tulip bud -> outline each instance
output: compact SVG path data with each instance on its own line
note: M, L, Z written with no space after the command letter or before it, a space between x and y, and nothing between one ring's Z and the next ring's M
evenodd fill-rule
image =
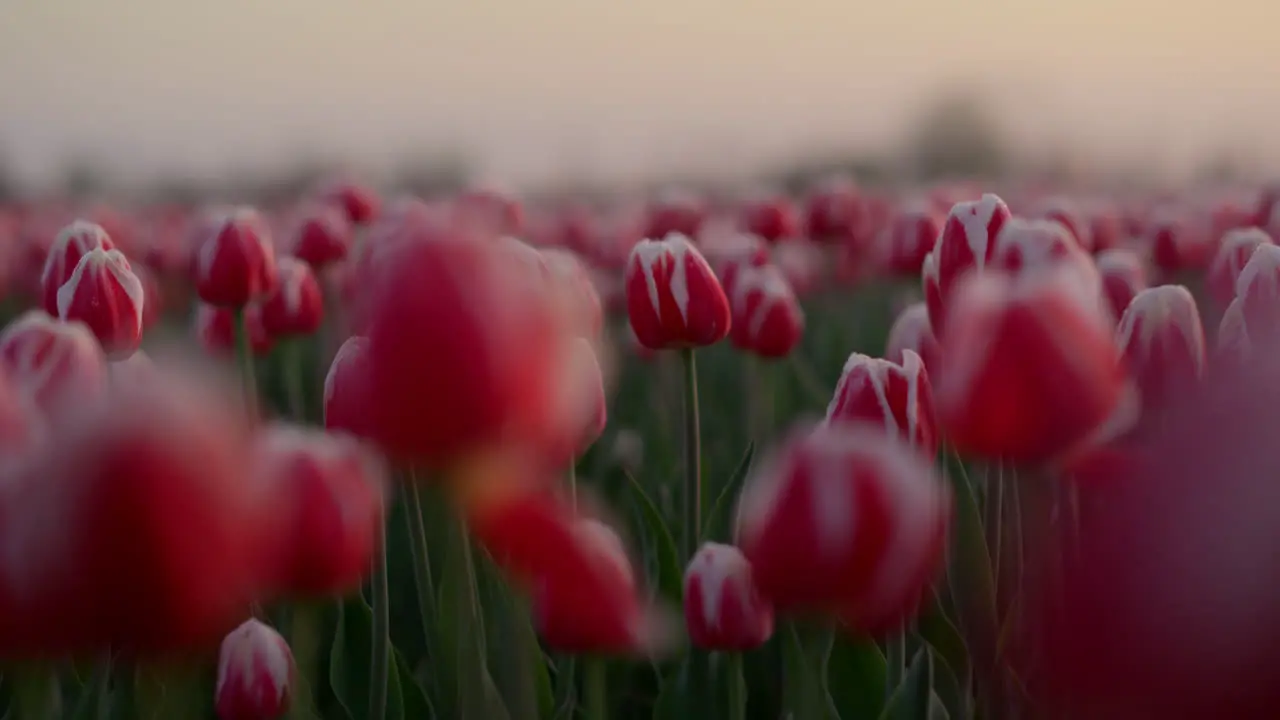
M360 437L368 437L367 356L368 339L360 336L352 336L343 343L335 355L325 379L323 391L324 424L327 429L344 431Z
M929 204L921 202L916 202L902 208L892 221L888 233L888 241L889 271L895 274L911 276L920 272L926 255L930 253L937 241L941 228L941 223Z
M1156 410L1166 407L1170 400L1198 385L1205 368L1205 338L1199 312L1194 298L1184 286L1167 285L1144 290L1137 295L1120 320L1118 332L1118 343L1126 359L1130 372L1138 384L1144 409Z
M936 455L937 445L932 394L927 373L922 360L914 351L906 350L903 354L903 364L899 365L887 360L854 353L849 356L827 410L827 422L865 421L882 425L888 434L911 444L927 455Z
M1151 250L1151 255L1156 267L1163 272L1168 274L1203 268L1211 261L1215 247L1207 232L1202 231L1186 209L1179 207L1165 207L1157 210L1150 219L1145 229L1143 241Z
M1280 341L1280 246L1264 243L1257 246L1239 275L1236 285L1236 297L1240 302L1240 309L1250 338L1254 345L1272 345Z
M338 181L332 183L321 192L321 199L342 209L351 223L358 226L368 225L379 215L380 201L376 193L370 188L352 181Z
M889 331L884 355L887 360L898 365L905 365L905 351L910 350L919 355L926 370L935 366L938 361L939 345L930 324L928 310L925 303L916 303L907 307L900 313Z
M713 344L724 338L730 330L731 315L728 300L718 280L703 257L685 235L672 234L661 240L643 240L632 249L626 270L626 294L628 317L637 337L644 346L654 349L702 347Z
M768 640L774 629L773 609L761 597L753 582L751 566L735 546L706 542L690 562L685 574L684 606L687 630L694 646L705 650L739 652L755 649Z
M81 403L102 396L107 384L106 359L98 342L86 326L79 322L57 322L38 311L30 311L8 325L0 334L0 366L18 391L46 413L51 413L72 402Z
M1147 288L1146 270L1140 257L1132 250L1121 248L1102 251L1096 257L1096 263L1102 282L1104 296L1113 317L1119 319L1137 294Z
M97 248L83 254L71 276L57 292L58 315L63 321L82 321L96 336L107 355L115 359L126 357L139 348L142 335L145 296L141 282L133 273L129 262L120 251Z
M922 266L922 289L929 321L935 335L941 337L941 324L945 319L945 311L942 298L940 280L938 273L937 256L936 252L931 252L926 256Z
M1261 245L1273 243L1271 236L1259 228L1253 227L1227 231L1209 268L1206 281L1213 298L1224 307L1236 297L1236 284L1244 268L1256 249Z
M776 265L748 266L740 268L735 274L731 292L731 340L735 346L766 358L784 358L800 341L804 328L804 314L799 302L781 270Z
M972 270L983 271L991 260L996 250L996 241L1004 226L1011 218L1010 209L999 196L988 193L977 200L957 203L952 207L933 251L935 258L940 296L944 305L962 276ZM941 333L943 317L931 317L934 328Z
M278 282L275 289L261 304L261 318L264 331L274 337L309 335L319 330L323 319L324 307L323 293L311 265L292 257L281 257L278 262Z
M41 277L42 297L42 306L47 313L55 318L59 316L57 296L59 289L70 279L82 256L95 249L114 250L115 244L105 230L99 225L83 220L77 220L61 230L56 237L45 258L43 272Z
M1112 322L1106 315L1095 287L1084 281L1075 267L1058 266L1012 278L993 274L973 277L958 289L948 310L948 332L943 339L934 390L939 422L946 436L960 449L987 457L1039 463L1071 449L1102 429L1118 409L1136 410L1114 338Z
M741 212L741 226L744 231L756 235L769 242L775 242L782 239L799 236L799 217L795 206L784 196L761 195L745 202Z
M1125 229L1117 209L1108 204L1096 204L1087 211L1088 228L1087 233L1092 237L1093 253L1101 253L1108 250L1118 248L1125 237Z
M1052 264L1067 265L1077 270L1091 282L1096 281L1100 284L1097 271L1090 255L1083 251L1068 229L1058 222L1049 220L1026 220L1014 218L1004 224L997 238L995 251L990 261L990 267L1014 274L1038 270Z
M1079 249L1086 253L1092 253L1095 249L1095 243L1090 231L1090 226L1084 219L1077 206L1071 199L1064 197L1051 197L1042 200L1033 216L1039 219L1055 222L1061 225L1068 233Z
M199 302L197 307L194 322L195 334L201 346L210 354L228 356L236 353L237 312L231 308L214 306ZM266 330L263 323L261 306L255 303L242 308L247 323L251 350L254 355L259 357L268 355L274 345L274 338Z
M693 194L679 190L668 190L655 200L648 209L643 235L648 238L664 238L670 235L681 235L687 238L697 237L706 212L701 200Z
M314 204L303 209L291 236L290 253L318 271L334 263L345 259L352 241L352 227L343 208L333 204Z
M560 412L556 413L556 421L548 424L548 453L557 463L568 464L580 457L601 435L607 422L607 413L603 374L595 349L589 341L583 338L572 338L567 341L565 361L561 365L565 376L561 382Z
M275 720L283 716L289 709L295 672L293 656L287 643L275 630L255 619L250 619L228 635L223 641L220 647L215 694L215 704L219 720Z
M752 567L758 589L779 613L807 611L838 614L858 629L874 632L891 627L912 612L940 564L951 502L947 487L935 474L930 462L909 446L886 435L878 426L863 424L830 424L794 434L777 453L753 469L738 503L737 544Z
M211 231L201 240L195 255L194 277L197 294L205 302L218 307L241 308L271 292L277 283L276 259L267 224L260 214L250 208L239 208L225 212L215 223Z
M816 188L808 198L805 210L805 234L817 241L827 243L859 240L858 235L862 228L865 212L857 187L851 182L842 178L832 178Z

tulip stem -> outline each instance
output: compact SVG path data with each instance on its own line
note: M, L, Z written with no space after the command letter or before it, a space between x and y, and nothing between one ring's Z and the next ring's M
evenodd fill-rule
M693 348L685 348L680 350L684 376L684 450L685 472L683 494L684 511L683 546L683 559L688 562L695 552L701 526L701 469L699 415L696 362Z
M388 570L386 552L386 528L380 528L379 533L378 555L374 562L374 570L372 581L373 630L371 639L372 653L370 668L369 703L369 719L386 717L390 660L389 593Z
M235 311L234 324L234 329L237 359L239 366L247 410L251 417L257 415L257 393L253 354L246 308L241 307Z
M593 657L584 661L583 685L584 707L586 720L605 720L609 717L608 710L606 667L606 659Z

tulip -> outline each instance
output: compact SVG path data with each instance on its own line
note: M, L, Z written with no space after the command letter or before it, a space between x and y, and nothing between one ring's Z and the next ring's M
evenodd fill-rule
M1035 218L1059 223L1069 234L1079 248L1086 253L1093 253L1096 248L1096 243L1090 231L1091 227L1085 220L1076 204L1071 199L1064 197L1050 197L1042 201L1034 214Z
M281 257L278 261L278 284L271 294L262 301L260 314L262 326L266 333L274 337L302 335L310 335L318 330L323 320L324 302L322 291L311 265L292 257Z
M336 180L331 182L319 192L321 200L332 204L342 209L351 223L358 226L368 225L378 217L381 205L378 195L370 188L352 180Z
M900 313L890 329L886 343L885 358L891 362L900 365L905 365L905 350L911 350L920 356L926 370L937 365L939 349L939 345L929 322L929 315L927 305L922 302L908 306Z
M950 211L932 252L933 262L926 261L924 268L927 297L930 274L936 279L938 302L930 304L930 322L941 338L945 333L946 312L934 313L934 304L940 312L945 308L954 289L962 276L971 271L982 272L991 260L996 248L996 239L1011 215L1008 207L1001 198L993 194L984 194L979 200L956 203Z
M902 366L887 360L854 353L847 359L826 414L827 423L868 421L882 425L888 434L911 444L930 456L936 453L937 444L931 386L922 360L914 351L904 351Z
M863 228L865 209L856 185L843 178L831 178L818 186L807 198L805 212L805 234L816 241L828 243L860 242L859 234Z
M367 386L367 358L368 339L360 336L352 336L343 343L335 355L325 379L323 389L323 406L324 424L327 429L344 431L360 437L370 437Z
M697 237L706 214L705 207L697 196L681 190L671 190L665 192L653 201L647 211L643 233L646 238L663 238L673 234L690 238Z
M1119 319L1137 294L1147 288L1146 270L1140 257L1132 250L1121 248L1115 248L1100 252L1096 257L1096 266L1101 277L1104 296L1113 317Z
M888 243L889 269L891 273L911 276L920 273L925 257L932 251L940 232L941 224L932 207L925 203L917 202L902 208L893 219L888 230Z
M1125 357L1130 373L1137 383L1145 410L1163 409L1175 395L1188 391L1198 383L1205 367L1205 338L1199 312L1194 298L1184 286L1167 285L1144 290L1137 295L1120 320L1117 341Z
M1241 301L1238 297L1228 306L1221 319L1216 337L1214 357L1216 362L1239 367L1250 361L1253 351L1253 345L1245 325Z
M603 327L603 309L600 297L586 268L578 257L572 251L559 248L548 248L541 250L551 281L563 290L569 305L568 312L572 319L572 323L578 336L594 340L598 339Z
M626 294L628 317L637 337L643 345L652 349L693 348L714 344L724 338L730 330L731 315L728 300L718 280L701 254L685 235L671 234L660 240L643 240L632 249L626 270Z
M996 239L996 247L988 267L1014 274L1034 271L1051 264L1061 264L1073 267L1091 282L1100 282L1092 257L1086 253L1064 225L1052 220L1026 220L1014 218L1005 223Z
M106 388L107 376L106 359L98 342L86 326L78 322L57 322L39 311L30 311L9 324L0 334L0 366L18 392L47 414L59 411L74 403L82 403L100 396Z
M130 264L120 251L97 248L87 252L81 257L69 279L60 288L57 295L58 315L63 321L81 321L94 333L106 354L114 359L127 357L139 348L142 335L145 297L141 281L134 275Z
M1259 245L1273 244L1271 236L1259 228L1251 227L1231 230L1226 232L1209 268L1206 282L1214 299L1224 307L1236 297L1236 284L1245 266Z
M760 195L749 200L742 206L740 223L743 231L756 235L769 242L795 237L799 235L800 220L796 207L783 195Z
M1125 230L1122 224L1121 219L1116 209L1108 205L1096 205L1087 212L1088 222L1088 228L1085 232L1092 238L1093 252L1101 253L1111 249L1118 248L1124 238Z
M766 358L781 358L789 354L800 341L804 328L804 314L799 302L781 270L775 265L751 266L742 266L733 276L735 280L730 291L732 320L730 337L735 346Z
M741 552L733 546L707 542L697 552L687 568L684 580L684 607L687 631L694 646L705 650L739 652L755 649L766 642L773 633L774 621L772 608L760 595L753 582L751 566Z
M289 710L295 671L293 658L288 644L275 630L255 619L250 619L226 636L221 645L218 662L215 701L216 710L219 720L277 720Z
M1052 266L1013 278L992 274L973 277L958 289L948 310L948 333L942 339L939 367L934 386L938 418L945 436L963 451L1021 462L1042 462L1073 448L1110 427L1109 418L1119 424L1131 419L1136 407L1113 335L1113 326L1100 301L1096 287L1084 281L1075 266Z
M228 308L201 303L197 307L194 319L194 326L196 337L202 347L211 354L232 356L236 351L236 312ZM267 332L263 322L261 305L253 304L243 309L244 318L247 326L250 346L253 354L260 357L268 355L274 345L274 338Z
M223 213L208 232L200 241L195 255L194 280L197 293L204 302L220 307L239 309L269 294L277 284L276 260L267 224L260 214L251 208L237 208Z
M111 238L101 226L84 220L77 220L64 228L58 233L47 253L41 278L42 304L45 311L50 315L55 317L59 316L58 305L58 291L70 279L82 256L95 249L114 250L115 245Z
M1143 241L1149 248L1155 265L1164 273L1169 274L1203 268L1211 261L1215 248L1207 232L1201 232L1186 210L1179 207L1163 207L1153 214L1144 232Z
M453 207L455 222L465 229L494 236L515 235L522 233L524 221L523 209L516 199L502 190L492 187L477 187L464 192L455 199Z
M1236 297L1239 301L1242 318L1251 340L1254 344L1273 344L1280 339L1280 246L1264 243L1257 246L1236 281Z
M780 612L808 611L837 614L857 629L874 632L890 629L911 613L940 565L950 509L950 494L925 457L872 424L827 424L794 434L775 455L752 470L739 501L736 542L751 565L760 594Z
M332 204L315 204L303 208L290 237L289 248L291 255L305 262L318 271L332 264L345 259L351 246L353 233L350 220L342 208Z

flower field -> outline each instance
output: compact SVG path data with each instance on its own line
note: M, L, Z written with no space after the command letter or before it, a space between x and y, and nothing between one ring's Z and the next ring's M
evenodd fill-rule
M1272 360L1280 336L1280 187L1196 188L1161 195L954 183L886 191L831 178L801 193L671 194L600 201L528 201L488 188L431 199L389 195L340 177L280 207L82 205L50 201L0 207L0 259L6 323L0 333L0 693L8 718L441 720L772 719L1272 718L1280 704L1279 484L1280 378Z

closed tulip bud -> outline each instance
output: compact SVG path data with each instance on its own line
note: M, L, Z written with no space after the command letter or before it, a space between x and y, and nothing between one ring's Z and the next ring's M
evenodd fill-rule
M324 315L324 302L322 290L311 265L292 257L281 257L278 262L278 281L275 290L261 302L261 320L265 332L274 337L309 335L320 329Z
M78 322L58 322L38 311L30 311L9 324L0 334L0 366L18 391L46 413L56 413L72 403L82 403L101 396L106 389L107 379L106 359L98 342L86 326Z
M778 195L761 195L745 202L741 211L741 226L744 231L756 235L769 242L775 242L782 239L797 237L800 233L800 219L796 208L787 197Z
M350 221L342 208L332 204L314 204L303 208L292 231L289 246L290 254L305 262L318 271L346 258L352 241L353 232Z
M230 308L213 306L201 302L197 307L194 319L194 328L196 337L202 347L212 355L229 356L236 352L236 311ZM269 354L274 345L274 337L266 331L263 323L261 306L255 303L247 306L243 309L247 323L251 350L254 355L261 357Z
M793 434L777 452L751 472L738 503L737 544L752 567L757 588L778 612L837 613L857 629L878 632L909 616L940 565L950 509L950 494L926 458L906 444L886 436L881 428L867 424L830 424Z
M71 277L81 258L90 251L97 249L114 250L115 245L111 238L101 226L84 220L78 220L64 228L58 234L47 254L41 279L43 309L51 316L58 317L58 291Z
M696 195L680 190L671 190L664 193L652 202L647 211L644 223L643 236L649 238L663 238L669 235L681 235L687 238L697 237L707 211L702 202Z
M220 647L215 694L215 706L219 720L276 720L289 711L295 668L292 653L286 641L274 629L255 619L250 619L226 636Z
M1081 249L1079 244L1064 225L1052 220L1026 220L1014 218L1004 224L997 238L995 251L988 266L1016 275L1025 272L1034 272L1053 264L1065 265L1077 270L1091 282L1097 282L1100 286L1100 279L1091 256Z
M925 303L915 303L904 309L899 315L890 329L886 344L885 357L890 361L899 365L905 365L905 350L911 350L920 356L926 370L937 365L938 359L939 345L930 324L928 310Z
M781 358L789 354L800 341L804 330L804 314L799 302L781 270L776 265L750 266L741 267L736 274L731 293L732 323L731 328L731 340L735 346L766 358Z
M888 245L888 269L892 274L911 276L920 273L925 258L932 250L937 240L941 227L941 222L929 204L924 202L915 202L904 207L896 214L890 224L887 237Z
M1034 214L1036 218L1059 223L1068 233L1079 249L1086 253L1091 253L1095 251L1095 243L1088 224L1076 204L1069 198L1058 196L1044 199L1039 204Z
M930 326L934 331L935 336L941 336L941 325L945 320L945 310L943 305L936 252L931 252L926 256L922 266L922 289Z
M740 268L747 265L763 265L769 263L769 247L759 236L730 229L724 232L711 233L705 228L699 239L700 250L719 279L727 295L731 295L734 277Z
M805 215L805 234L818 242L831 243L852 241L858 242L866 211L857 186L843 178L833 178L824 182L811 193L806 202Z
M685 574L684 605L686 627L693 645L704 650L738 652L755 649L766 642L773 634L774 620L772 608L760 595L754 583L750 564L736 547L714 543L705 543L690 562Z
M1108 204L1095 204L1087 211L1088 227L1088 234L1092 237L1093 245L1093 252L1100 253L1111 249L1118 248L1125 237L1125 230L1118 209Z
M83 254L71 276L57 292L58 315L63 321L81 321L94 333L106 354L115 359L126 357L139 348L142 335L145 297L141 281L134 275L130 263L120 251L97 248Z
M1236 295L1236 283L1244 268L1256 249L1260 245L1273 244L1271 236L1259 228L1251 227L1231 230L1225 234L1209 268L1206 283L1213 298L1222 307L1228 306Z
M1010 209L999 196L988 193L977 200L956 203L951 209L933 251L941 302L945 307L954 288L962 276L972 271L982 272L991 261L996 250L997 238L1011 217ZM944 318L931 316L931 322L940 336L945 333Z
M963 451L1021 462L1043 462L1073 448L1102 431L1117 412L1131 420L1137 408L1116 346L1112 322L1105 313L1095 287L1084 281L1075 267L1054 267L1013 278L992 274L974 277L958 289L948 310L948 333L942 339L939 367L934 383L938 419L945 436Z
M1221 319L1216 337L1214 360L1216 364L1224 364L1230 367L1243 367L1252 359L1253 347L1245 324L1241 301L1238 297L1228 306Z
M320 193L321 199L342 209L351 223L358 226L368 225L378 217L381 206L380 199L373 189L351 180L333 181Z
M356 593L371 569L383 521L383 471L371 452L350 436L330 434L286 425L275 425L262 429L255 445L254 466L268 499L263 503L281 536L280 561L273 577L279 593L292 598L321 598Z
M223 213L197 247L195 254L194 279L196 290L201 300L214 306L238 309L270 293L277 284L276 259L267 224L258 212L250 208L237 208Z
M931 386L922 359L913 351L908 350L903 352L903 363L899 365L888 360L852 353L847 360L826 414L827 423L850 422L868 422L881 425L888 434L911 444L930 456L936 453L937 443Z
M1104 296L1113 318L1119 319L1137 294L1148 287L1146 269L1141 259L1136 252L1125 248L1114 248L1099 253L1096 257L1096 265L1101 278Z
M1249 336L1255 347L1259 345L1273 345L1280 342L1280 247L1273 244L1262 244L1256 247L1237 279L1236 294Z
M693 348L714 344L724 338L730 330L731 315L728 300L718 280L703 257L686 236L672 233L661 240L643 240L632 249L625 273L627 310L631 326L642 345L652 349Z
M1212 259L1215 247L1207 232L1202 231L1187 209L1179 207L1165 207L1157 210L1147 223L1143 236L1143 242L1149 247L1154 264L1162 272L1169 274L1204 268Z
M1205 337L1200 315L1194 298L1184 286L1167 285L1147 289L1139 293L1121 318L1118 331L1118 343L1140 391L1144 410L1157 411L1167 406L1170 400L1189 391L1197 385L1205 369Z
M343 431L361 437L369 437L369 416L367 388L368 374L366 357L368 340L360 336L352 336L342 344L334 357L324 382L323 393L324 424L327 429Z
M824 279L824 275L826 258L820 246L806 239L796 239L791 241L777 244L771 247L770 256L771 263L780 269L796 295L802 297L819 288Z

